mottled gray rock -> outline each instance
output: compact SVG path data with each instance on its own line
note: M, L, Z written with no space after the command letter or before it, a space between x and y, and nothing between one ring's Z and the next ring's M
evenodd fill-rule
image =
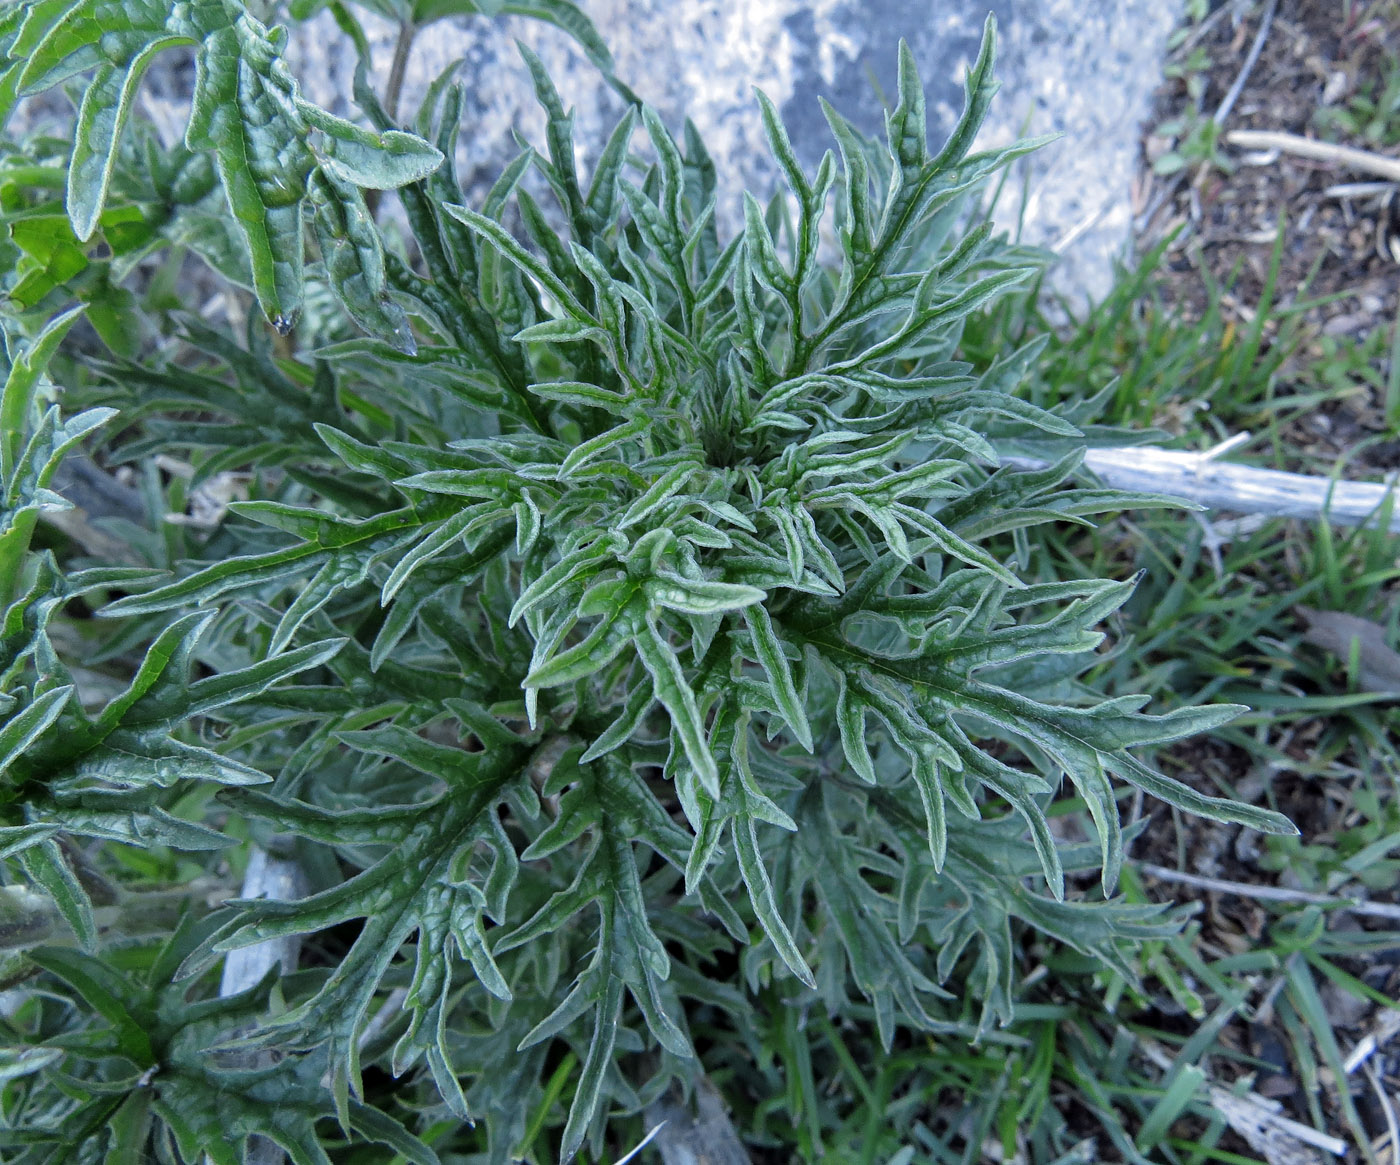
M689 115L716 158L726 196L720 221L735 224L741 189L765 194L774 188L775 177L751 91L759 86L779 105L802 158L812 166L832 142L816 98L821 95L868 133L882 127L882 97L895 91L896 44L902 35L912 46L926 86L934 141L948 133L961 107L961 78L977 49L988 0L754 0L737 4L712 0L583 0L614 54L617 73L676 128ZM999 216L1011 228L1020 218L1025 241L1063 250L1056 284L1065 293L1100 295L1108 288L1112 259L1127 243L1139 126L1159 76L1166 37L1178 16L1178 3L1132 0L1085 6L1076 0L991 0L1000 28L999 95L979 144L993 146L1021 136L1057 132L1065 135L1029 161L1024 181L1008 182ZM585 168L623 107L565 35L532 21L476 18L433 24L414 42L401 109L412 112L431 78L460 58L469 96L460 160L469 198L482 192L513 152L511 130L539 143L543 124L513 40L517 37L540 53L576 118L576 147ZM355 60L349 43L325 16L294 33L287 58L310 98L345 114ZM395 30L369 20L376 74L387 76Z

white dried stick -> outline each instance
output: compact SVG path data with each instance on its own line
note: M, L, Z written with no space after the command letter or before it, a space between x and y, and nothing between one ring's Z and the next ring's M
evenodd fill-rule
M1269 131L1235 130L1225 134L1227 142L1245 149L1276 150L1313 160L1339 164L1349 168L1375 174L1394 182L1400 182L1400 161L1367 151L1320 141L1288 133Z
M1120 489L1169 495L1209 507L1244 513L1312 520L1323 517L1342 525L1362 525L1370 522L1394 486L1390 484L1344 481L1225 463L1215 460L1222 453L1248 439L1248 434L1240 434L1204 453L1167 450L1150 446L1088 450L1083 464L1108 485ZM1008 456L1002 462L1014 468L1034 469L1046 467L1050 462L1033 458ZM1400 506L1391 518L1389 530L1400 533Z
M226 955L220 986L220 997L227 997L256 985L274 964L280 964L282 974L289 974L296 968L301 940L298 935L264 941L231 951ZM262 898L293 899L302 897L307 893L308 884L305 874L295 860L275 856L256 844L251 851L240 895L246 899ZM249 1138L244 1165L284 1165L286 1154L276 1143L261 1136Z
M284 975L295 970L301 943L299 935L265 941L230 951L226 956L220 986L220 996L227 997L256 985L274 964L280 963ZM253 845L240 895L246 899L264 898L295 899L305 895L307 887L305 875L295 860L273 856L261 847Z

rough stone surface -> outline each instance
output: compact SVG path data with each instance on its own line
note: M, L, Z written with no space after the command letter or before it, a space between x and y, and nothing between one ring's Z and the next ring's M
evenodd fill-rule
M584 0L584 6L615 54L616 71L677 130L685 115L695 122L716 160L725 194L720 221L735 223L741 189L770 192L776 183L751 88L760 87L779 105L803 159L812 166L833 143L816 99L822 95L860 128L876 133L882 125L883 98L895 89L896 42L908 39L926 85L934 144L949 131L961 106L961 78L976 52L988 0ZM1139 125L1160 75L1165 41L1179 14L1179 3L1133 0L1086 6L1075 0L990 0L1000 28L999 94L979 145L993 146L1027 134L1062 133L1006 185L998 217L1027 242L1054 247L1063 254L1055 277L1060 290L1075 297L1102 295L1109 285L1112 260L1127 244ZM512 130L539 144L543 122L513 40L518 38L539 52L576 115L576 147L585 169L622 111L621 102L563 33L528 20L475 18L433 24L414 43L401 107L408 116L431 79L459 59L469 95L459 162L469 198L479 197L513 152ZM325 15L293 33L287 60L310 98L345 114L355 62L350 45ZM376 73L386 77L393 51L394 29L369 21Z

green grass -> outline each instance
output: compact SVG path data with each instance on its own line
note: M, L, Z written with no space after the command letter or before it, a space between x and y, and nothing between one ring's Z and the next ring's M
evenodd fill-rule
M1329 139L1339 136L1355 139L1364 148L1385 150L1400 143L1400 61L1382 52L1380 66L1376 73L1363 76L1354 91L1341 103L1319 107L1312 120L1320 133ZM1389 19L1392 25L1400 14L1394 4L1376 6L1389 11L1380 13L1380 19Z
M1378 621L1396 643L1395 586L1400 574L1400 538L1380 530L1274 520L1220 543L1214 515L1148 513L1125 516L1088 535L1051 531L1037 549L1060 569L1143 571L1142 580L1117 629L1118 647L1101 665L1100 678L1111 690L1146 691L1163 704L1209 700L1245 702L1253 709L1215 735L1234 762L1225 774L1202 770L1215 791L1277 805L1278 776L1286 774L1295 787L1292 811L1306 810L1303 839L1267 839L1255 865L1261 880L1285 872L1302 888L1358 896L1394 890L1399 846L1400 721L1390 700L1358 690L1354 661L1337 659L1304 642L1297 605L1352 613ZM1245 427L1260 433L1250 452L1261 463L1306 470L1307 457L1289 441L1301 413L1338 406L1358 390L1385 396L1395 374L1390 328L1351 343L1304 335L1299 308L1272 310L1272 282L1253 324L1241 336L1222 320L1217 292L1203 317L1188 326L1151 297L1149 269L1122 286L1134 304L1110 301L1109 310L1064 340L1059 363L1067 384L1101 366L1124 370L1102 418L1106 424L1139 425L1182 414L1181 404L1197 398L1210 404L1182 423L1182 445L1199 448ZM1187 1089L1186 1069L1224 1059L1247 1081L1252 1066L1216 1038L1237 1014L1285 1032L1292 1073L1307 1096L1307 1119L1318 1129L1362 1145L1368 1140L1341 1065L1343 1054L1320 992L1323 983L1376 1005L1376 993L1359 978L1378 949L1400 945L1400 933L1338 929L1339 916L1271 902L1262 934L1243 955L1211 959L1185 936L1155 956L1160 987L1173 996L1170 967L1191 983L1210 1014L1176 1052L1173 1067L1137 1102L1142 1112L1134 1144L1167 1160L1217 1160L1209 1123L1193 1142L1171 1137L1173 1109ZM1128 659L1160 661L1145 672L1127 668ZM1189 754L1177 776L1196 778ZM1308 809L1329 802L1337 808L1326 814ZM1167 1033L1142 1031L1167 1046Z

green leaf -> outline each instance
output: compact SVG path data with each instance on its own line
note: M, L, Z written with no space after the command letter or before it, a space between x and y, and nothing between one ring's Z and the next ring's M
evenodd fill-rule
M643 418L637 417L602 433L576 446L561 462L557 475L559 480L566 481L577 475L580 469L603 454L639 437L647 431L647 423Z
M636 640L637 655L651 676L655 697L670 713L673 728L698 779L713 798L718 796L718 770L707 743L694 692L689 687L679 661L653 618L649 614L645 620L644 633L638 634Z
M321 169L330 178L346 186L382 190L394 189L425 178L442 164L443 156L435 147L415 135L395 130L376 133L361 128L298 98L295 110L310 127L324 135L324 140L313 146L320 154Z
M74 232L80 240L87 241L95 229L103 210L122 132L137 88L146 69L155 55L166 48L186 42L181 36L167 36L149 42L123 69L105 64L97 70L83 97L74 131L74 146L68 173L67 205Z
M97 930L91 901L55 840L48 839L26 848L18 856L18 861L30 881L48 896L85 951L95 950L97 942Z
M128 986L113 969L82 953L57 947L44 947L31 952L29 956L37 965L71 985L89 1006L113 1026L120 1052L140 1068L155 1066L156 1058L146 1025L151 1025L152 1015L142 1013Z
M529 17L547 22L570 34L583 49L593 64L602 71L615 88L622 89L624 98L632 100L622 85L611 76L612 58L607 46L582 8L570 0L504 0L500 4L500 12L509 14ZM424 0L425 4L446 3L450 0Z
M776 703L799 742L810 753L813 749L813 737L801 696L797 689L790 664L767 611L761 605L751 605L742 610L758 660L768 678Z
M255 291L266 315L280 331L289 331L301 308L303 272L301 208L313 160L300 134L292 81L274 67L275 49L243 24L219 29L203 40L196 59L197 72L186 142L190 149L212 151L228 203L250 261Z
M581 756L581 763L587 763L604 756L630 740L640 727L646 715L655 703L654 693L647 686L638 685L633 690L617 719L600 735L593 741Z
M45 692L0 725L0 774L4 773L21 754L58 719L74 690L72 685L64 685Z
M657 571L654 577L645 583L643 589L650 603L657 607L694 615L714 614L750 608L765 599L765 591L753 586L702 579L689 579L668 571Z
M340 520L330 524L318 541L301 543L263 554L234 557L204 568L194 574L141 595L127 596L108 605L100 612L105 618L146 614L186 605L207 603L232 591L247 589L303 572L312 566L319 568L333 551L360 548L362 553L369 553L368 547L381 537L414 531L421 523L412 511L396 510L362 521Z
M874 1007L877 1033L887 1048L893 1036L895 1006L915 1026L935 1031L949 1027L929 1015L921 998L942 993L913 963L896 939L896 903L875 889L860 871L862 866L879 868L877 859L867 850L850 842L835 825L833 794L825 785L817 784L802 797L797 819L795 872L800 884L819 896L825 907L818 923L839 948L852 981Z
M1203 795L1186 785L1153 770L1131 755L1119 753L1107 763L1122 777L1162 800L1195 815L1234 824L1240 824L1265 833L1283 836L1298 836L1301 832L1296 824L1278 812L1241 802Z
M308 196L313 209L315 229L331 285L353 319L368 332L387 340L397 349L411 355L416 353L416 343L406 312L388 293L380 234L357 187L324 170L313 175L308 184Z
M637 585L630 582L621 582L609 596L607 607L599 612L604 616L581 641L570 648L535 660L521 687L544 688L575 682L599 671L635 640L640 619L636 601Z
M763 861L752 814L736 819L732 828L736 855L745 885L761 926L785 965L805 986L816 988L815 977L800 952L777 906L772 885Z
M441 208L489 242L524 274L535 280L544 291L548 293L572 321L591 327L598 327L597 322L586 310L563 280L545 263L530 253L498 223L461 205L448 204Z
M80 305L53 318L20 354L11 356L0 397L0 480L7 481L15 471L23 444L24 436L36 419L35 391L40 378L61 341L85 310Z
M681 491L698 470L699 466L693 463L681 463L668 470L649 486L646 491L631 504L616 522L615 529L624 529L649 517L663 506L672 497Z
M581 1082L574 1098L564 1136L564 1156L575 1152L598 1105L603 1076L611 1064L611 1049L616 1038L624 990L637 1001L651 1035L674 1056L694 1056L662 985L670 974L670 959L651 925L631 835L639 831L673 864L683 863L684 838L634 774L622 765L605 763L578 769L557 767L554 783L574 782L561 801L559 818L522 855L522 860L547 857L588 830L594 841L573 882L550 897L532 919L503 937L496 945L497 956L537 940L583 909L596 906L600 921L593 955L562 1002L527 1034L519 1047L525 1048L562 1031L591 1009L594 1015Z
M381 810L335 813L240 790L236 804L275 820L286 820L303 836L348 839L389 847L382 858L345 882L300 901L257 900L243 903L240 924L219 940L218 949L229 950L278 937L313 932L354 917L367 920L354 945L317 993L278 1018L269 1036L285 1039L290 1028L307 1047L329 1043L334 1077L358 1087L359 1061L357 1034L375 992L400 946L417 931L418 947L412 992L406 1004L413 1018L396 1055L434 1051L429 1061L445 1098L460 1097L441 1023L452 986L450 951L465 957L486 989L507 1000L511 993L486 946L482 918L488 903L479 886L454 874L481 845L513 869L515 854L492 812L521 773L527 755L521 747L473 755L424 742L406 732L345 734L345 742L435 777L455 780L452 797L421 806L399 806Z
M484 513L500 513L487 507L469 507L444 521L430 534L419 542L398 561L381 588L381 604L387 605L418 568L449 550L461 539L468 528L479 522Z
M619 548L620 542L609 534L596 540L585 543L562 556L559 561L543 572L524 589L512 607L508 619L508 625L513 627L521 618L549 598L567 587L586 573L593 573L593 568L613 557Z

